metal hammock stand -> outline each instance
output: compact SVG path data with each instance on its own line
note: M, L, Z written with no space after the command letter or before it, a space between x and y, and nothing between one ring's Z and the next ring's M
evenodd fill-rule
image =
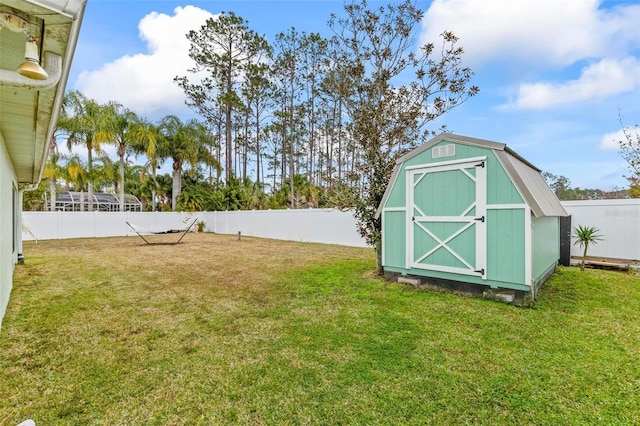
M146 230L138 227L132 224L127 221L126 224L148 245L175 245L179 244L184 237L196 223L198 219L196 218L189 224L187 228L183 229L171 229L167 230L159 231ZM146 235L173 234L174 233L181 233L181 235L176 242L156 242L150 241L143 236Z

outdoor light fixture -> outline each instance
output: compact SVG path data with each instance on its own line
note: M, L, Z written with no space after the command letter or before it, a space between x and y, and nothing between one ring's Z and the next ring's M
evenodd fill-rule
M23 32L27 38L25 46L25 61L16 69L17 73L24 77L34 80L47 80L49 77L46 71L41 67L39 57L37 39L30 35L28 21L23 17L11 12L0 12L0 29L6 26L10 30L14 32Z
M25 47L25 61L18 67L17 72L24 77L36 80L45 80L49 77L45 70L40 66L38 51L37 40L29 35Z

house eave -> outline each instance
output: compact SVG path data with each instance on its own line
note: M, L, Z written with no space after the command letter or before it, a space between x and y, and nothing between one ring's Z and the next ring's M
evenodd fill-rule
M43 66L47 69L47 63L53 58L58 61L55 79L42 83L20 77L15 72L16 60L22 60L16 52L16 43L22 35L13 33L8 29L4 29L1 49L9 54L3 55L0 88L0 107L3 111L0 120L0 130L10 158L13 164L18 182L24 184L36 184L40 181L47 161L49 149L48 142L53 137L64 95L83 17L87 0L0 0L0 7L27 17L30 29L39 39L39 47ZM13 41L13 45L5 44Z

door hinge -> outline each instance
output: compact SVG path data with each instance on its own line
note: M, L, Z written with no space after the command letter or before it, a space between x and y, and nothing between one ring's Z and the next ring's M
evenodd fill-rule
M479 167L484 168L485 166L485 162L484 161L480 162L481 163L475 165L475 167Z
M415 222L415 218L416 217L412 216L411 221L414 222Z
M478 273L479 274L484 275L485 271L484 269L479 269L481 270L475 270L474 272Z
M484 223L485 221L485 216L480 216L482 217L474 218L475 221L479 221Z

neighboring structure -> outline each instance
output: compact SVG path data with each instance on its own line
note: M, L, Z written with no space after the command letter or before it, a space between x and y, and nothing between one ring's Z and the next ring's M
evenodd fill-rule
M511 150L505 144L450 134L441 134L398 160L377 214L382 217L382 262L386 272L425 277L436 283L481 285L494 289L507 289L535 296L540 285L555 270L559 257L559 217L568 215L540 174L540 170Z
M7 306L12 285L13 269L20 254L21 240L21 199L22 191L39 182L46 162L50 141L57 121L87 0L0 0L0 261L0 326Z
M592 226L598 228L603 239L596 244L589 245L588 252L588 262L594 264L628 265L635 268L640 268L640 199L606 199L604 200L584 200L562 201L562 205L571 216L572 227L580 226ZM579 245L573 244L576 238L572 238L571 253L574 263L578 262L577 258L581 258L583 253Z
M88 211L88 194L79 192L67 191L57 191L55 206L55 211ZM120 212L120 205L118 197L114 194L95 192L93 194L93 208L95 211L116 212ZM131 194L125 194L124 199L124 211L131 212L142 212L142 204L138 198ZM45 210L51 211L50 204Z

